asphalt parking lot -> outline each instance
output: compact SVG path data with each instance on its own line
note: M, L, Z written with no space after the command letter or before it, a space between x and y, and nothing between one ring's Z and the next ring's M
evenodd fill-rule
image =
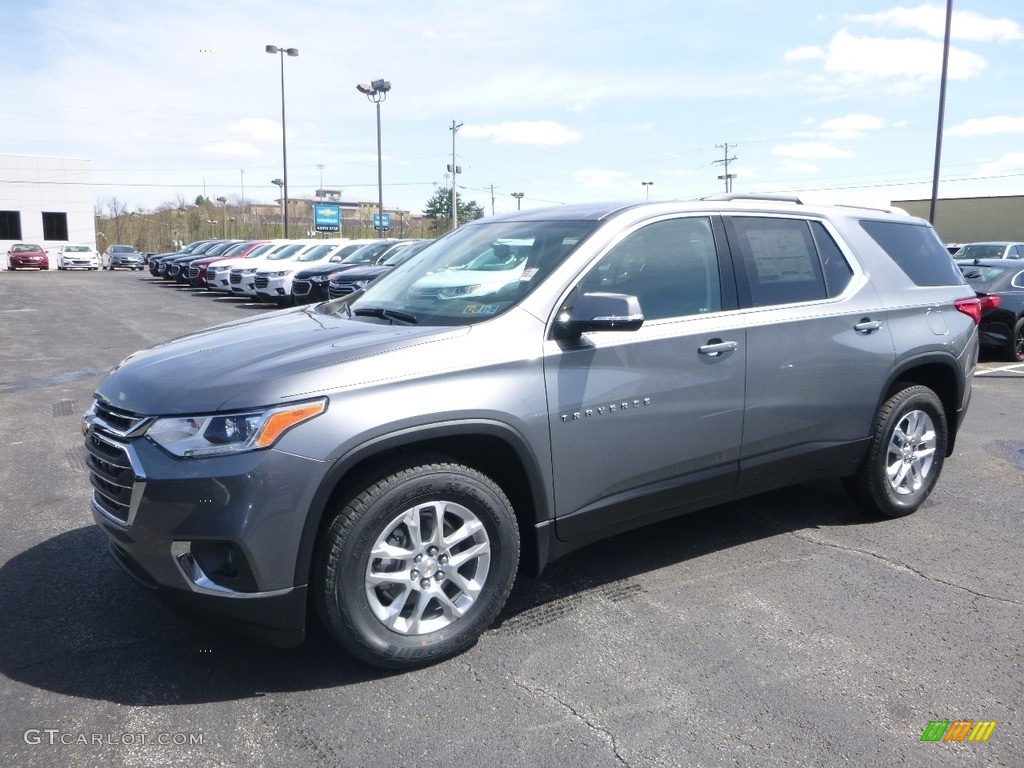
M295 651L265 647L178 615L135 586L111 561L90 516L79 419L102 375L131 352L180 334L271 309L156 281L145 273L0 273L0 614L0 755L7 766L587 766L1024 766L1024 592L1021 588L1024 484L1024 365L983 362L966 426L929 502L911 518L867 520L834 482L808 484L709 510L591 546L555 563L538 579L521 578L499 623L463 656L411 674L389 674L361 666L317 632ZM934 720L996 721L985 742L921 742L925 727Z

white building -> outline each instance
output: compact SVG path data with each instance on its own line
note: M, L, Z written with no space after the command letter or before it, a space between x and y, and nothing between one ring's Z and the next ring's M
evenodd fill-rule
M0 254L5 254L13 242L37 243L44 248L53 248L64 243L86 244L96 247L96 239L90 161L85 159L0 154ZM56 269L56 260L50 259L50 269Z

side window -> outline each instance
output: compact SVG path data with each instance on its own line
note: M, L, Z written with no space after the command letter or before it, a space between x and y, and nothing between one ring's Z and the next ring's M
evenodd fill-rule
M726 218L726 229L734 255L738 256L737 275L742 291L745 285L749 306L765 306L825 299L828 294L814 239L807 221L796 219L739 216ZM840 254L836 253L837 257L845 263Z
M885 221L866 219L860 222L861 226L869 235L917 286L963 285L963 279L952 258L930 226L913 222Z
M637 297L646 321L720 311L722 305L720 277L711 223L707 217L686 217L657 222L632 233L608 252L582 279L580 286L583 293L606 292L630 294Z
M842 293L852 278L853 272L849 264L843 256L838 246L822 223L817 221L811 221L810 225L822 266L827 292L831 298Z

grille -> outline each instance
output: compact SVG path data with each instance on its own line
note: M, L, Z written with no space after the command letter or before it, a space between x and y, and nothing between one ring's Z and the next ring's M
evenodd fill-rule
M192 266L194 267L190 267L188 275L190 279L194 279L198 278L200 270L199 267Z
M126 451L122 446L108 439L100 437L93 430L86 439L86 447L88 454L87 461L90 471L90 481L94 489L93 496L94 503L111 516L123 522L128 523L133 488L135 481L135 474Z
M258 289L263 288L267 288L269 283L269 279L266 275L261 275L256 277L254 283L254 287Z
M178 276L181 270L181 265L177 264L172 264L168 270L168 274L173 277Z
M167 264L164 262L160 262L158 265L157 270L159 274L165 274L167 270Z
M97 400L93 407L93 414L115 432L124 435L131 432L148 419L128 411L114 407L103 401Z
M292 290L293 294L303 296L307 295L310 291L311 285L308 281L302 280L293 280Z
M239 273L232 272L230 276L230 283L233 285L239 285L242 279L242 275Z

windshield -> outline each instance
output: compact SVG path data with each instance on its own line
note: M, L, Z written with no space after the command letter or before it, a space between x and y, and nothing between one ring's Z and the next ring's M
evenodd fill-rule
M281 260L289 258L304 248L309 247L305 244L297 243L286 245L268 256L266 260Z
M362 265L375 263L378 257L385 251L393 247L394 243L390 241L384 241L362 246L349 254L343 259L341 263Z
M136 253L137 251L134 246L116 245L111 247L110 251L113 253Z
M245 242L241 242L233 245L221 254L225 257L231 257L238 256L248 248L251 247L251 243Z
M271 243L265 243L255 248L244 256L245 259L250 259L262 256L273 249L279 247L279 244Z
M360 297L350 304L353 314L372 322L394 322L396 317L409 315L418 324L443 325L466 325L488 319L505 311L526 296L596 228L598 222L584 221L527 222L507 221L466 225L448 236L426 245L417 258L409 260L370 285Z
M423 241L412 243L389 256L382 262L382 266L392 267L397 266L411 258L412 256L421 251L433 241L430 240Z
M988 244L980 243L978 244L968 244L964 246L954 255L956 259L994 259L1003 258L1006 249L1005 245L999 244Z
M323 244L314 247L299 256L296 260L298 262L308 262L320 260L332 252L338 247L337 244Z
M1007 267L980 265L963 265L959 265L960 270L969 284L976 289L982 288L997 279L1010 269Z
M77 246L73 245L71 246L67 246L64 248L65 252L89 252L91 249L87 246Z

